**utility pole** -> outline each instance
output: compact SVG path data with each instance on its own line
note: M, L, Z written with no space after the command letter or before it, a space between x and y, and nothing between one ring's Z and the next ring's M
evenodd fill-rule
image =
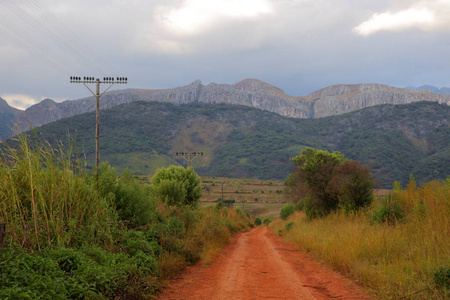
M191 162L198 156L203 156L203 152L176 152L176 156L182 156L188 163L188 167L192 166L191 165Z
M127 77L117 77L116 79L113 77L104 77L102 82L99 78L95 79L94 77L86 77L80 78L82 77L70 76L70 83L81 83L93 94L96 99L96 134L95 138L96 142L95 167L98 172L100 157L100 144L99 140L100 128L100 97L105 93L115 84L127 84ZM100 84L110 84L110 86L105 89L101 94L100 89ZM96 91L94 94L93 90L86 84L96 84Z

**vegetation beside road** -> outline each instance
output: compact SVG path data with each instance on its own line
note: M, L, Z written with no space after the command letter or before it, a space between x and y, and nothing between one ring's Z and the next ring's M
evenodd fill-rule
M171 167L167 168L168 173L177 175L164 177L163 183L158 186L138 183L128 171L119 175L107 164L102 164L97 174L87 173L83 167L83 162L75 159L73 153L62 146L56 149L48 145L39 145L22 134L17 142L18 148L2 148L0 163L0 222L6 223L6 246L0 249L0 299L144 299L151 298L160 287L163 279L176 275L187 265L202 260L208 262L216 251L222 247L233 234L252 226L252 221L243 210L223 207L199 208L197 204L200 196L200 182L198 177L190 168ZM164 188L168 186L177 193L171 194Z
M277 233L297 247L311 253L374 292L379 299L449 299L450 292L450 178L443 182L432 181L418 188L413 178L405 189L401 189L398 183L394 184L394 189L390 195L376 198L369 207L350 213L345 213L344 210L338 209L324 217L311 219L303 211L299 210L282 220L273 221L270 226Z

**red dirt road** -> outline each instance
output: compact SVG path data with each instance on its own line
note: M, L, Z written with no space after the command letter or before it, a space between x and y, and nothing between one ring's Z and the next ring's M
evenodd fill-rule
M166 300L199 299L211 300L230 299L248 300L259 299L375 299L359 287L342 276L314 260L306 254L297 250L280 239L266 227L259 227L247 232L238 234L213 262L210 266L195 265L191 267L177 279L171 281L168 288L162 291L158 298Z

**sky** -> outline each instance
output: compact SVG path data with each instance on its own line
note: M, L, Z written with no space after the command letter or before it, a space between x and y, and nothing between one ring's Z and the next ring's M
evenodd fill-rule
M399 87L430 85L438 87L450 86L450 0L265 0L0 0L0 96L12 106L24 109L46 98L58 101L88 97L90 93L82 84L70 83L70 76L89 76L100 78L108 76L128 78L128 85L115 85L113 89L135 88L156 89L172 88L186 85L198 79L204 84L214 83L233 84L247 78L255 78L276 86L292 96L302 96L324 87L337 84L378 83Z

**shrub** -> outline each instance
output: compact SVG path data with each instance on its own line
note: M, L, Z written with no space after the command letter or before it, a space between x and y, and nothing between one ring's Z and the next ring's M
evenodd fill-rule
M257 216L254 220L254 222L256 226L260 226L262 223L261 219L258 217Z
M405 216L403 209L401 205L392 195L389 195L384 197L379 200L379 206L373 209L371 216L371 220L376 223L386 223L390 225L394 225L398 222L402 220Z
M285 220L291 215L295 212L295 207L293 203L289 202L289 203L284 204L280 212L280 216L282 220Z
M266 217L263 221L263 224L267 226L268 225L271 223L271 219L267 218Z
M294 224L294 222L290 222L286 224L285 227L285 231L289 231L293 228Z
M199 176L194 171L192 167L184 168L180 166L169 166L171 167L158 169L152 179L152 182L156 196L169 205L175 205L179 206L186 205L197 206L202 191Z
M115 169L111 167L107 162L101 164L99 172L99 189L101 194L108 199L114 206L117 212L119 219L126 222L128 226L134 228L150 223L155 217L154 211L155 213L156 202L154 196L150 187L142 185L133 178L130 171L127 169L118 177Z

